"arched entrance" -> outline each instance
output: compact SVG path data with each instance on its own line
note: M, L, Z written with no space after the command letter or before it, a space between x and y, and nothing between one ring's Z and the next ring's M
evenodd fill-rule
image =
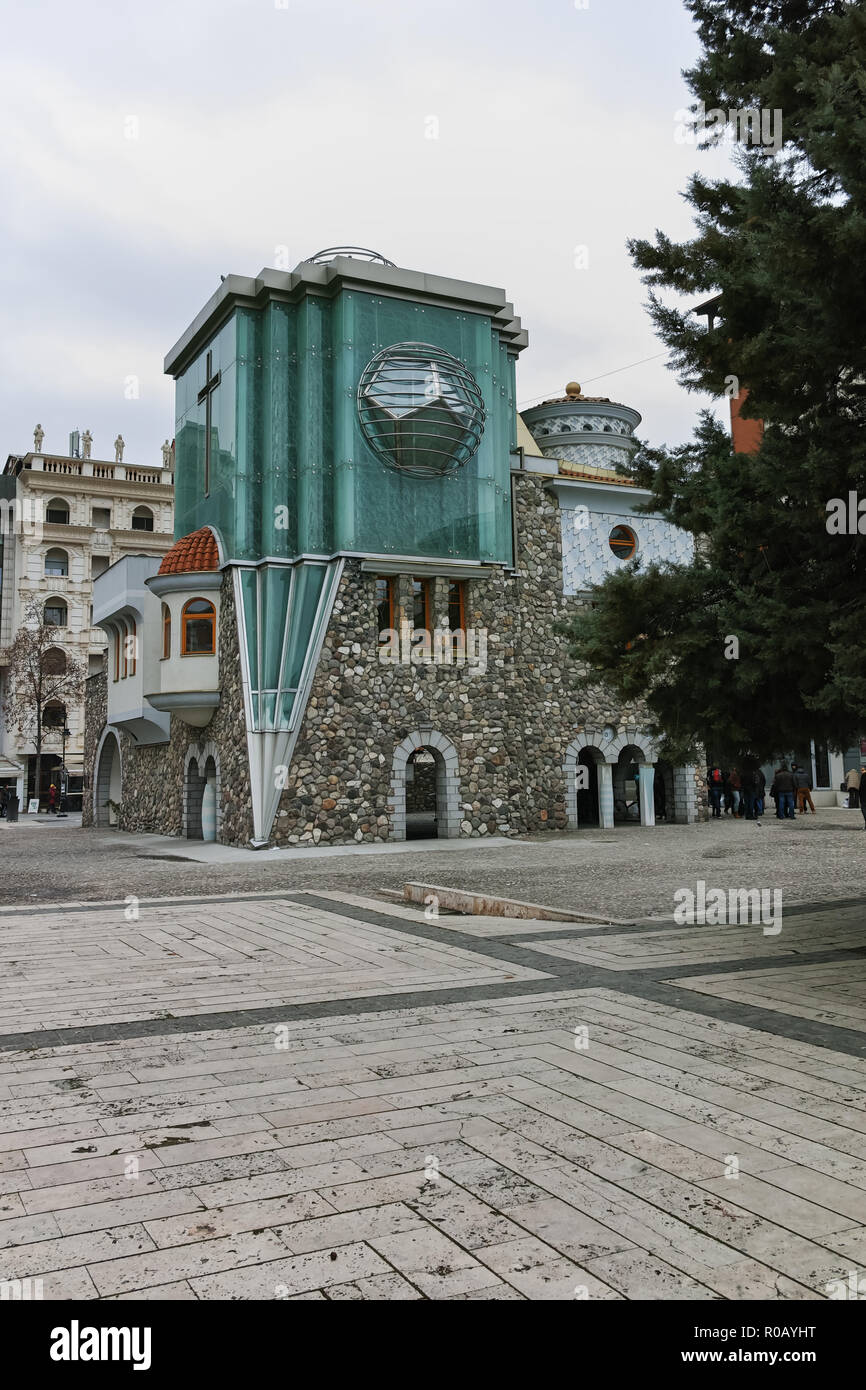
M460 830L459 782L457 752L450 740L437 731L415 729L395 748L389 806L392 819L391 838L397 840L412 838L456 838Z
M424 746L412 752L406 764L406 839L438 838L437 791L440 778L444 773L444 760L436 750Z
M217 826L217 772L214 758L210 755L204 765L201 815L202 837L203 841L215 841Z
M199 840L203 839L202 820L202 808L205 785L205 778L200 774L198 761L194 756L187 761L184 790L185 830L186 838Z
M116 826L122 794L122 767L119 743L116 735L113 730L106 730L102 737L95 764L93 821L97 827Z
M591 747L580 749L575 769L575 783L578 826L597 828L600 824L598 766L601 756L599 751Z
M641 811L639 793L640 767L645 761L643 751L635 745L626 745L619 753L616 763L613 768L614 818L616 824L641 824Z

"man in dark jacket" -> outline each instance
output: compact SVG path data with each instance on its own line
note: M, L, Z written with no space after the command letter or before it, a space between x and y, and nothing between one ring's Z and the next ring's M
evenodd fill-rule
M721 818L721 801L725 783L725 775L718 764L714 764L709 767L707 777L709 802L712 812L712 818Z
M751 820L755 819L756 813L755 807L756 797L756 771L753 767L745 766L740 774L742 805L745 818Z
M803 766L792 764L792 772L794 776L798 814L805 814L807 802L814 816L815 808L811 796L812 782L811 773Z
M794 804L795 782L793 774L788 770L787 763L783 762L775 773L770 795L775 798L777 819L794 818Z

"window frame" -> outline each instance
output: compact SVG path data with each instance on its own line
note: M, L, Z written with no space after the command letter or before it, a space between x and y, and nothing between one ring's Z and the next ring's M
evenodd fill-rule
M153 510L144 504L140 504L133 509L130 520L130 529L148 533L153 533L155 529L155 518ZM150 524L143 526L136 526L136 520L149 520ZM147 518L135 515L141 512L147 512Z
M43 573L44 577L58 577L69 578L70 558L68 551L60 547L52 546L46 550L43 563ZM48 569L49 560L53 554L58 554L64 557L65 570L59 573Z
M610 531L608 537L608 546L615 559L624 562L633 559L637 552L638 546L637 534L632 527L624 523L617 523ZM626 554L614 546L613 537L616 532L627 532L631 540L631 547Z
M209 600L200 596L195 596L187 600L181 611L181 656L213 656L216 652L216 612L215 605ZM189 651L187 645L187 628L189 620L202 621L210 621L211 643L209 650ZM194 613L190 614L188 611L193 603L201 603L207 606L208 612Z
M45 603L42 610L43 626L50 626L64 629L68 628L68 616L69 618L68 605L62 600L53 600L49 599ZM53 609L62 610L64 617L62 622L58 623L48 621L46 616L49 609Z
M375 583L375 602L377 618L377 639L381 645L386 639L382 636L383 631L390 630L395 631L395 581L393 576L376 576ZM379 610L387 602L388 614L388 621L385 628L382 627L379 616ZM380 598L380 585L385 585L384 598Z
M169 605L163 601L162 608L162 653L161 660L167 660L171 658L171 640L172 624L171 611Z
M465 581L459 580L449 580L448 599L448 607L449 627L452 632L460 631L465 632L465 610L466 606ZM459 622L456 628L451 621L452 613L452 593L456 589L456 605L458 612Z
M432 629L430 620L432 605L432 579L412 576L412 632L425 631L432 634ZM419 627L415 622L416 598L416 585L420 586L420 596L423 602L424 624Z
M47 524L54 525L71 525L71 509L69 503L60 497L55 497L50 499L46 505L45 514L45 520ZM51 517L52 503L61 503L65 511L65 517L63 522ZM59 509L54 508L55 511Z

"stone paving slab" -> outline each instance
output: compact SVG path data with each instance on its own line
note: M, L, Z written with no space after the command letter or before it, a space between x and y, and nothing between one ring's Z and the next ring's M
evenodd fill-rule
M799 914L776 939L742 927L692 931L654 921L627 933L581 926L562 938L460 919L428 920L421 911L341 892L239 899L212 915L194 903L160 905L130 924L114 910L0 917L0 954L18 973L0 988L28 1017L27 1045L0 1039L0 1276L42 1278L45 1298L444 1300L816 1299L866 1261L866 1057L859 1048L864 992L856 909ZM147 1034L102 1036L111 978L117 1016L133 1011L137 988L170 992L179 1016L149 1021ZM258 1019L236 996L277 1001ZM301 977L307 981L303 1013L297 1007ZM197 1027L203 1001L213 1021Z

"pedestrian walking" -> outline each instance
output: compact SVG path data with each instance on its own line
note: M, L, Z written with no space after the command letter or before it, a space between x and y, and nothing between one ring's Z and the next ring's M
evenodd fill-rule
M737 818L740 814L741 790L741 776L737 768L732 767L728 773L727 784L727 796L732 815Z
M805 814L807 803L814 816L815 808L811 797L812 783L811 772L803 766L792 764L792 772L794 776L795 784L798 814Z
M861 770L853 767L847 774L845 780L848 792L848 799L849 808L856 809L860 803Z
M756 798L756 770L746 766L740 774L741 787L742 813L747 820L754 820L756 816L755 806Z
M49 788L48 797L48 810L49 814L56 814L57 804L57 790L55 784L51 784Z
M712 818L721 818L721 803L725 782L725 776L719 764L713 764L708 770L708 789L709 801L712 813Z
M778 819L795 818L794 806L795 786L794 777L788 768L787 763L783 762L775 773L770 795L774 797L776 805L776 815Z
M755 811L756 817L760 819L764 815L765 805L766 778L762 769L759 766L755 771Z

